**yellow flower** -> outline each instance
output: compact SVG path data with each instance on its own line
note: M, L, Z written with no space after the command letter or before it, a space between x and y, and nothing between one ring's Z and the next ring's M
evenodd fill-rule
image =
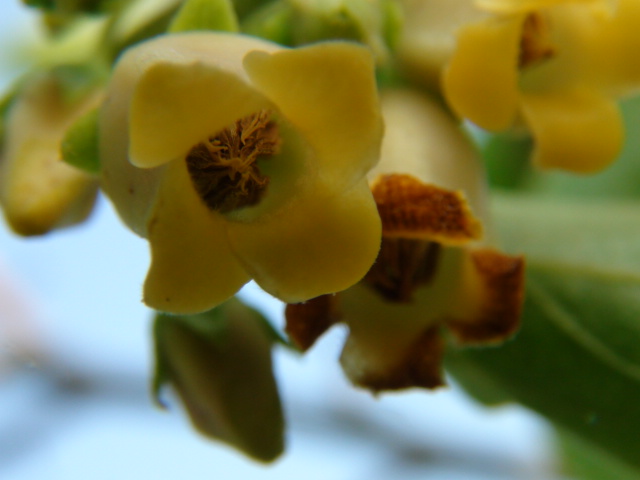
M220 33L190 33L159 37L128 51L117 65L101 115L100 132L103 186L126 224L151 243L152 262L144 287L144 302L156 309L180 314L208 310L228 298L252 278L269 293L285 301L296 302L344 289L361 279L376 257L380 242L380 221L365 175L378 159L382 128L371 56L365 48L344 42L325 43L292 50L251 37Z
M63 162L61 158L60 145L68 128L79 118L97 105L101 95L100 89L96 88L72 98L66 94L64 84L54 72L37 74L23 86L10 107L5 120L6 124L0 157L0 201L6 220L15 232L22 235L41 235L53 229L75 224L84 220L92 210L99 184L95 178Z
M477 0L476 4L487 12L486 18L460 28L457 38L457 47L444 74L444 93L452 108L461 116L486 129L496 131L508 129L521 117L532 132L535 140L534 162L543 167L560 168L584 173L598 171L615 159L623 142L623 124L615 99L640 84L640 68L636 59L640 41L637 30L640 20L640 3L635 0Z
M377 261L362 281L339 295L319 297L306 303L287 306L287 332L302 349L308 348L333 323L341 321L348 325L350 332L341 357L341 363L348 377L356 384L374 391L417 387L434 388L443 384L441 365L444 343L441 331L444 326L461 344L482 344L499 342L510 336L518 328L523 292L523 258L508 256L486 246L479 217L487 215L482 206L486 200L481 166L472 147L451 118L430 99L413 91L389 91L382 94L382 107L386 126L380 163L371 173L371 185L383 223L383 243ZM467 201L478 208L473 213Z

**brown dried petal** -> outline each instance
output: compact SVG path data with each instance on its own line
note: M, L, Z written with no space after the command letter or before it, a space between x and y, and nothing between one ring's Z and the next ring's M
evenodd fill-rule
M383 225L383 235L389 237L415 238L435 241L450 245L459 245L478 238L482 235L482 225L474 216L462 194L426 184L409 175L391 174L378 176L373 182L371 187Z
M354 384L369 389L375 393L385 390L397 390L414 387L433 389L445 385L442 374L442 359L444 352L444 342L439 332L439 328L435 326L428 329L420 336L416 340L399 363L389 366L385 371L378 368L374 370L368 369L366 365L356 365L353 356L341 356L341 362L346 373Z
M304 303L287 305L285 311L286 326L285 331L293 341L297 347L304 351L308 350L322 334L324 334L332 325L338 321L340 317L337 306L337 296L333 295L322 295Z
M462 321L453 320L446 323L450 330L461 343L470 344L483 344L504 341L517 331L519 326L524 293L524 274L525 262L523 256L509 256L491 249L477 249L470 252L472 264L476 274L482 285L483 301L474 319Z

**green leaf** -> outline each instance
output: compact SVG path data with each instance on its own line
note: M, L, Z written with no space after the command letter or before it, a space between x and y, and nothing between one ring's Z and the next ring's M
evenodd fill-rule
M483 135L481 151L486 165L489 182L491 186L506 189L517 189L524 186L531 173L530 159L533 147L533 141L528 134L507 132L509 133L489 134Z
M175 389L188 413L194 427L207 437L221 441L260 461L272 461L282 453L284 446L284 421L275 379L272 372L271 351L273 339L264 326L264 317L235 298L211 311L192 316L175 316L160 314L155 319L154 330L156 365L152 388L158 403L165 405L159 397L162 386L169 384Z
M184 0L126 0L121 5L110 24L104 43L107 48L108 57L114 61L125 49L134 44L166 32Z
M173 33L186 31L205 30L236 32L239 30L238 22L231 0L187 0L177 13L169 27L168 32Z
M465 378L487 379L489 394L485 399L516 400L537 411L589 444L606 451L619 461L640 468L640 408L640 269L640 206L636 203L555 202L532 197L507 196L499 199L496 205L497 220L507 251L527 253L527 296L524 307L522 328L514 340L496 348L452 350L447 358L450 369L465 386ZM482 394L481 382L470 383L470 391Z
M99 109L96 108L83 116L73 124L66 134L61 144L61 152L63 160L67 163L73 166L92 174L96 174L100 172L100 163L99 146L98 129Z
M582 480L638 480L640 473L637 469L630 468L602 450L594 447L582 441L577 437L566 432L560 431L558 433L559 445L561 450L564 469L574 478Z
M99 13L107 9L112 4L118 0L23 0L23 3L28 6L43 9L43 10L59 12L64 14L89 13Z

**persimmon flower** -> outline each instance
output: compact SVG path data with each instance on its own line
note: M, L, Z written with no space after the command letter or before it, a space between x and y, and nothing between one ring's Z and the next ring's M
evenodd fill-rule
M640 3L635 0L476 0L476 5L486 13L485 17L462 27L457 33L457 46L444 73L444 93L451 106L459 115L488 130L497 131L509 128L522 118L535 138L534 162L543 167L559 168L584 173L599 171L615 159L623 143L623 124L616 99L640 85L640 68L636 59L640 41L636 31L640 20Z
M208 310L235 294L251 278L272 295L292 303L344 289L361 279L374 261L380 245L380 222L365 174L378 160L382 128L371 56L365 48L346 42L324 43L292 50L252 37L221 33L187 33L159 37L127 51L117 65L101 115L100 130L103 187L126 224L150 242L152 261L144 287L144 302L155 309L182 314Z
M475 152L454 121L431 100L413 91L390 91L382 94L382 103L385 125L381 162L371 173L371 186L383 223L383 242L377 261L362 281L339 295L325 295L305 303L287 306L287 332L303 350L309 348L324 331L336 322L345 322L350 332L341 356L341 363L347 375L355 384L375 391L419 387L434 388L443 384L441 368L445 328L460 344L483 344L499 342L511 336L518 327L523 293L523 260L519 257L508 256L484 244L488 239L483 233L484 178ZM478 206L473 212L470 205Z
M59 77L53 72L35 74L24 84L9 108L5 118L6 125L0 156L0 201L7 222L16 233L27 236L44 234L54 229L76 224L86 219L92 210L98 189L98 181L93 177L63 162L61 157L60 146L68 128L79 118L97 105L101 96L100 88L90 89L78 95L69 95Z

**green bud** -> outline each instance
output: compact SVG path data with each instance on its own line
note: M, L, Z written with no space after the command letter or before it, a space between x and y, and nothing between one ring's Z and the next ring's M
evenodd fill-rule
M293 23L293 40L296 45L311 43L331 39L344 39L357 41L370 47L376 58L378 64L384 64L389 58L390 48L395 41L399 30L399 18L398 9L387 0L290 0L295 13L295 19Z
M199 30L206 30L238 32L238 21L232 4L230 0L187 0L177 13L168 29L170 33Z
M272 370L271 351L273 337L260 313L233 299L208 312L191 316L174 316L159 314L155 320L154 332L155 336L156 368L153 389L157 401L164 406L158 396L163 385L168 383L175 389L188 413L194 427L207 437L221 441L260 461L270 462L280 455L284 446L283 434L284 422L278 393Z
M61 149L62 159L68 164L92 174L96 174L100 172L100 162L98 140L98 127L99 109L94 109L83 116L75 122L67 132L62 140Z

